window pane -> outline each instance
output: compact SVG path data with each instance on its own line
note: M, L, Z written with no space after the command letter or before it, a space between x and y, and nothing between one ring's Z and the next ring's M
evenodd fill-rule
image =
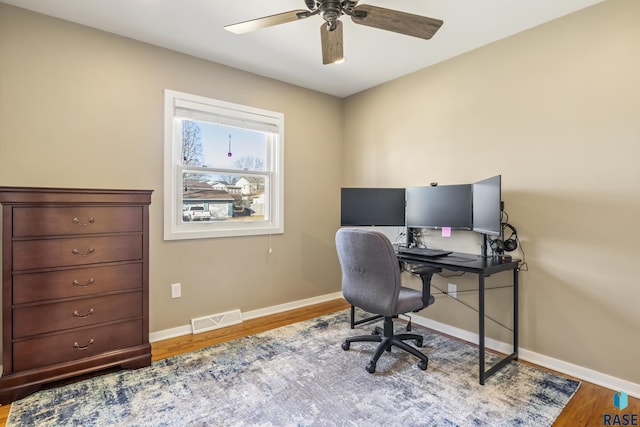
M208 238L276 234L284 233L284 114L166 89L165 94L165 142L164 146L165 162L165 205L164 240Z
M267 188L268 181L267 177L236 174L230 175L218 175L187 172L183 172L182 197L182 222L240 221L244 220L261 221L265 219L265 192Z
M182 154L183 164L213 168L262 171L267 169L267 133L198 121L182 119Z

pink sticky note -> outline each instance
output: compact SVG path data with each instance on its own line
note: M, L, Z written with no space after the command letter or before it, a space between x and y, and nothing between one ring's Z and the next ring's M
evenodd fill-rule
M442 237L450 237L451 235L451 227L442 227Z

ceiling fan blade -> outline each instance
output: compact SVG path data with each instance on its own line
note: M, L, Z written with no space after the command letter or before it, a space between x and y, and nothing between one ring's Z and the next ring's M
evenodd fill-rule
M351 15L352 20L354 23L403 34L424 39L430 39L443 24L442 20L422 16L394 10L368 5L361 5L356 7Z
M241 34L268 27L295 21L310 16L310 12L308 10L300 9L273 15L233 24L225 26L225 29L236 34Z
M329 23L324 23L321 27L321 38L322 50L323 64L331 64L344 60L343 51L343 32L342 21L336 20L332 30Z

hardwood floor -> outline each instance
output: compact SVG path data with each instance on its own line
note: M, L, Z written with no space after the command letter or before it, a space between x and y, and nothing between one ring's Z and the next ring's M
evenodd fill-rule
M155 361L175 355L192 351L222 342L231 340L315 317L348 308L348 304L343 300L336 300L268 316L263 318L247 320L238 325L194 335L187 335L157 342L152 344L152 359ZM556 421L553 427L604 426L603 419L604 414L618 415L627 414L640 414L640 399L629 397L629 406L623 411L619 411L611 405L614 391L583 381L580 387ZM0 426L5 426L9 411L10 405L1 405L0 410Z

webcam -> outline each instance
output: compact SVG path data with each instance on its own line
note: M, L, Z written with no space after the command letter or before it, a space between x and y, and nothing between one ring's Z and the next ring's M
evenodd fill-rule
M438 182L431 182L430 185L434 187L437 186L438 186Z

